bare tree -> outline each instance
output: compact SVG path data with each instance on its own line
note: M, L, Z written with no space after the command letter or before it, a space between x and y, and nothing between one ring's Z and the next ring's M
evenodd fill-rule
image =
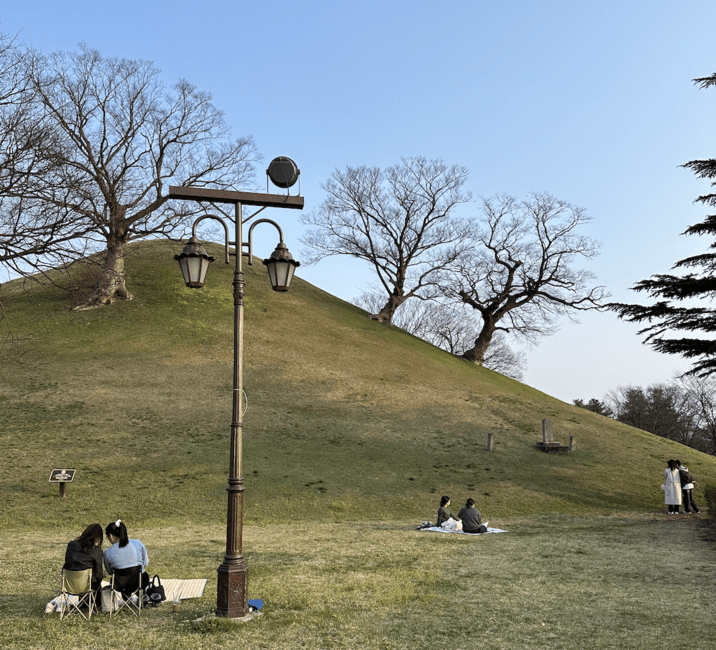
M404 302L395 314L392 324L458 357L472 344L472 338L478 324L474 315L459 306L433 301L412 300ZM522 380L526 362L524 353L514 351L507 342L504 333L498 332L493 339L483 365L487 368L518 380ZM377 293L364 293L354 303L369 312L375 311L381 303L382 295Z
M605 396L604 402L613 413L615 418L619 421L694 448L699 448L699 437L696 430L693 403L686 392L676 383L651 384L647 389L633 386L619 387Z
M45 123L43 112L38 107L30 73L37 57L35 52L20 45L15 37L0 34L0 263L11 267L22 260L35 261L41 256L59 252L75 237L83 232L66 214L55 209L38 210L21 196L34 180L56 170L60 151L57 139Z
M232 140L221 112L212 105L210 96L183 80L168 89L150 62L105 57L83 45L78 53L58 53L36 60L30 71L34 111L42 116L41 127L53 135L56 153L52 167L39 174L27 169L26 181L3 191L7 200L22 202L22 210L18 210L19 228L32 229L54 213L62 218L57 220L67 237L67 226L83 233L90 243L105 248L98 284L88 300L75 308L89 308L131 297L125 285L124 264L127 242L154 235L170 236L201 208L190 202L168 203L168 184L237 189L251 179L257 154L251 137Z
M522 201L503 195L483 200L483 220L475 221L471 248L456 259L440 274L440 287L444 297L473 308L480 315L479 328L471 346L463 355L477 364L483 364L493 338L498 331L510 332L531 342L554 331L556 320L563 315L571 317L574 311L597 309L605 295L603 286L589 287L594 276L590 271L573 269L576 258L592 258L598 254L598 242L575 231L590 220L582 209L544 193L535 193Z
M694 374L686 374L677 378L676 383L685 394L689 402L697 435L700 445L692 445L701 450L716 455L716 378L713 374L702 377Z
M436 273L458 258L465 249L466 226L453 215L456 206L471 200L471 194L462 190L468 174L466 167L448 166L441 160L430 160L418 157L402 159L401 163L382 170L376 167L348 167L345 172L336 170L323 186L329 197L316 210L302 216L303 223L317 227L301 240L313 251L307 255L311 264L331 255L348 255L367 261L373 266L383 291L384 304L372 317L381 322L391 322L396 310L405 300L420 293L427 298L435 286Z

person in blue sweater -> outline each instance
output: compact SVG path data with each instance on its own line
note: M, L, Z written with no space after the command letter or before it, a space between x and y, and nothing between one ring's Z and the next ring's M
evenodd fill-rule
M104 565L108 575L112 575L115 569L122 569L142 565L142 588L146 587L149 581L145 569L148 564L148 555L144 545L139 539L129 539L126 525L119 519L107 525L105 532L111 545L104 553Z

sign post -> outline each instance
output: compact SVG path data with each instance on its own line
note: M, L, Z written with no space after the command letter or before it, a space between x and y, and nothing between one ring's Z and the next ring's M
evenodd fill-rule
M64 500L66 484L72 482L76 473L76 469L53 469L50 476L49 482L59 484L59 495Z

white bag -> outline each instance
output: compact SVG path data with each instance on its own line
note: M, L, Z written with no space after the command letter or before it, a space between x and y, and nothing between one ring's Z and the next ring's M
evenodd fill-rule
M117 599L120 597L118 593L116 598L112 599L112 591L111 587L107 586L102 588L100 592L101 596L101 611L103 612L116 611L118 607Z
M441 528L452 532L461 531L462 529L462 521L457 521L450 517L449 519L441 524Z

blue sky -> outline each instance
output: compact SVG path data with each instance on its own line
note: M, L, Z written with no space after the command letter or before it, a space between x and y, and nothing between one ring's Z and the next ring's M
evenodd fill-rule
M530 191L545 191L585 208L594 221L585 231L603 243L601 256L587 265L618 301L639 300L627 287L653 274L666 272L677 259L705 249L710 242L678 236L687 226L702 219L706 211L692 201L709 186L678 166L692 159L714 157L716 150L713 123L716 93L697 89L690 80L716 72L716 3L711 1L531 2L315 2L139 2L13 3L0 9L0 29L44 51L74 50L81 41L109 56L151 60L170 84L182 77L211 94L236 134L253 135L266 163L279 154L293 158L301 169L301 189L309 210L325 198L321 185L334 169L363 164L388 166L407 156L439 157L470 169L469 188L476 197L504 193L523 198ZM666 381L688 364L650 351L636 335L637 327L621 322L611 312L581 315L579 325L564 320L559 331L529 351L525 383L563 400L598 397L620 385ZM370 267L346 258L334 258L300 270L305 280L349 301L374 282ZM302 227L293 211L271 215L281 223L293 254L300 259ZM256 254L274 249L273 232L257 230ZM463 215L477 214L477 204L465 206Z

